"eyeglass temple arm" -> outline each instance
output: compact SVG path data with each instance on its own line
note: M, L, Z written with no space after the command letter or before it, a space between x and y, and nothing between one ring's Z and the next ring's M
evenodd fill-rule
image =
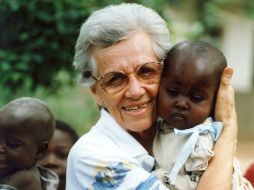
M97 81L100 80L96 77L92 75L91 71L86 71L88 70L82 72L82 77L84 78L88 78L92 77L92 78Z

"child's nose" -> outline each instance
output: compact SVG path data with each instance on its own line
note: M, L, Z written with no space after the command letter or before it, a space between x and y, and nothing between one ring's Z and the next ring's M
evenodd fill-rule
M48 163L54 165L56 164L57 159L55 155L53 154L49 154L47 158Z
M178 109L187 110L189 108L188 103L188 98L184 97L185 96L180 96L176 101L175 105Z
M51 154L49 154L44 158L41 160L40 160L39 164L40 164L45 167L48 168L52 169L57 167L57 160L56 156L50 153Z

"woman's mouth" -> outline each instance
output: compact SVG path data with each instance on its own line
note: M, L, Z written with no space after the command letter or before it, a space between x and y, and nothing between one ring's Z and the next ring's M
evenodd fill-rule
M136 112L148 107L148 103L144 103L146 104L138 105L134 106L124 107L123 108L125 111Z

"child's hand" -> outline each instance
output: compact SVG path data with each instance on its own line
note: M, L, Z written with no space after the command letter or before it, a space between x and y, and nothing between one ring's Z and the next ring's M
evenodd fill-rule
M224 128L229 128L234 131L232 138L236 139L237 133L237 119L235 107L234 92L234 90L230 83L233 73L233 69L228 67L226 68L225 68L222 74L219 89L217 95L217 97L215 109L215 116L216 120L221 121L224 123Z

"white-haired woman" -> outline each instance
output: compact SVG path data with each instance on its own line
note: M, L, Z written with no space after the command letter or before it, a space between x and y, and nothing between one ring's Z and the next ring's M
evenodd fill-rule
M138 4L121 4L104 8L93 13L81 27L80 34L76 44L74 64L76 68L80 73L82 84L89 87L101 109L101 115L99 120L87 134L83 135L73 147L69 155L67 169L67 189L83 190L88 189L146 189L168 189L155 175L153 171L154 161L152 150L152 146L156 128L155 126L157 115L155 107L163 60L169 49L169 32L163 19L151 9ZM224 72L218 96L216 111L217 119L224 122L225 126L221 136L215 146L214 150L216 154L200 181L197 189L231 189L234 150L237 135L233 91L229 83L232 73L232 69L228 68Z

